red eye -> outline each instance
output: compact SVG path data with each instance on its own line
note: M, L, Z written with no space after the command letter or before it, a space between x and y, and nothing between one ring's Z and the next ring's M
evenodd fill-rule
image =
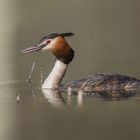
M48 45L51 41L49 40L47 40Z

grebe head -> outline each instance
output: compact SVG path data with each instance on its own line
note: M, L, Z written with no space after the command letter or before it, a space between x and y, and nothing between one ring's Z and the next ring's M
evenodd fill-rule
M25 53L29 53L39 51L51 51L56 57L58 59L66 64L67 64L72 60L74 56L74 52L72 48L69 45L65 39L65 37L69 37L74 35L74 33L53 33L51 34L50 34L42 38L37 45L33 46L23 50L22 52Z

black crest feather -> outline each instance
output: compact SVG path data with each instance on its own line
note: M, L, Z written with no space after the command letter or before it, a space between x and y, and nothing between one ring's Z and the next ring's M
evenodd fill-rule
M52 33L48 35L43 37L40 41L41 42L45 40L46 39L52 39L59 36L65 37L69 37L74 36L74 33L70 32L68 33Z

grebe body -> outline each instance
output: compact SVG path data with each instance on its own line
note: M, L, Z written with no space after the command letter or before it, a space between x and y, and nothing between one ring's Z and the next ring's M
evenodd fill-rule
M42 38L37 45L30 47L22 51L24 53L28 53L38 51L50 51L56 58L55 64L54 67L49 75L44 82L42 86L42 89L56 89L63 90L67 91L68 89L76 91L78 90L91 91L97 91L116 90L128 90L134 88L140 88L140 80L139 80L135 78L123 75L115 74L111 74L101 73L90 76L69 82L67 83L61 84L61 82L65 74L68 67L68 65L73 59L74 55L74 51L70 46L66 40L65 37L69 37L75 35L72 33L53 33Z
M121 90L125 90L138 89L140 86L140 80L139 80L135 78L123 75L107 73L100 73L96 74L83 78L66 83L62 84L58 89L66 91L65 90L69 89L73 91L83 90L84 91L104 91Z

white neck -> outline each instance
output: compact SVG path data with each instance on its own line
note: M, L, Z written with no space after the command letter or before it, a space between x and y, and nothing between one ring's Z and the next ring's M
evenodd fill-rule
M67 69L68 64L64 64L64 63L58 60L56 60L55 64L51 72L44 82L42 86L42 89L57 89L59 86L61 82L61 81L63 78Z

